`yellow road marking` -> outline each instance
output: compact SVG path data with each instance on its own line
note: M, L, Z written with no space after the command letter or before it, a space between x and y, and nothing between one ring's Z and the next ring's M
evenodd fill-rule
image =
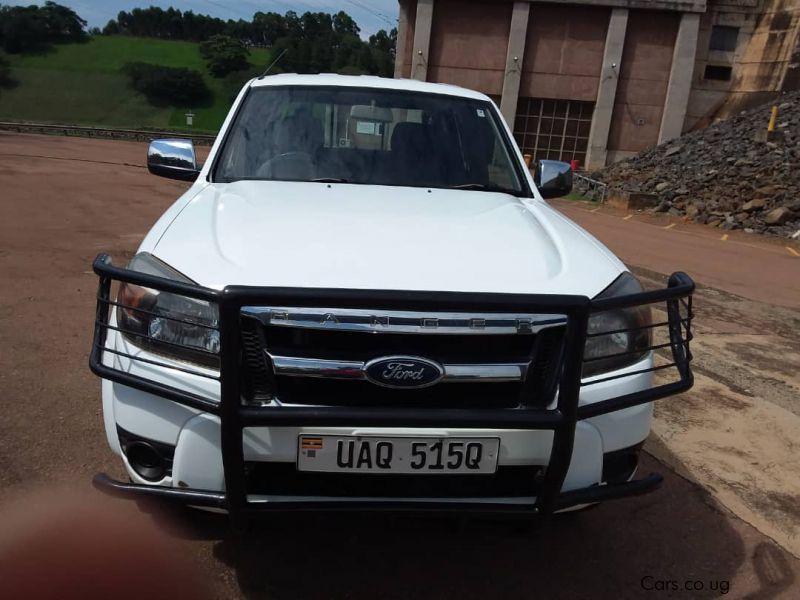
M780 249L778 245L753 243L743 241L741 239L729 240L733 244L771 253L781 253ZM711 239L702 234L698 233L691 228L680 230L674 233L697 238ZM655 223L649 223L645 221L637 221L635 225L646 227L655 227L662 228L662 226ZM603 216L613 220L618 216L607 213L601 216ZM102 244L94 244L92 248L103 248ZM575 209L577 210L592 212L582 207L580 207ZM704 227L701 229L705 232L708 228ZM565 208L564 213L568 212ZM86 272L89 273L93 274L93 272Z
M633 214L631 214L627 215L627 216L622 219L627 221L633 217Z
M727 241L729 237L729 234L723 234L721 238L721 241Z
M671 229L675 227L677 225L674 223L672 223L664 227L662 228L664 229Z
M800 253L797 252L794 248L787 246L786 247L786 248L789 252L795 256L796 256L800 257Z

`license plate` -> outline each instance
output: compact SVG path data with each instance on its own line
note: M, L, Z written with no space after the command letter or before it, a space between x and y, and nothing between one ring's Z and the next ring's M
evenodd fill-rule
M393 437L308 435L299 435L297 468L301 471L364 473L420 474L490 474L496 472L500 438L473 438Z

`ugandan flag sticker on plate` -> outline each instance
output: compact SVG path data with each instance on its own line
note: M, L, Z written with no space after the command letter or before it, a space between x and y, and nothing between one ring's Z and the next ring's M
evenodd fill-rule
M312 458L316 456L316 452L323 450L323 439L320 437L301 437L301 449L308 458Z

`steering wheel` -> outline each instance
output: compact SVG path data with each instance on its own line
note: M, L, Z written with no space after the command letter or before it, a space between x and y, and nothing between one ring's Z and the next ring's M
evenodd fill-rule
M276 155L265 162L259 167L256 174L257 176L271 179L303 179L313 177L314 169L314 160L310 153L302 151L291 151Z

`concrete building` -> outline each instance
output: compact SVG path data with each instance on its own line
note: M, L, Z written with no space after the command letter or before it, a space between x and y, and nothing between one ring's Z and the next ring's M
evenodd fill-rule
M401 0L395 76L461 85L485 92L498 103L522 150L538 158L577 160L590 170L631 155L778 95L784 89L800 89L800 0L438 0Z

